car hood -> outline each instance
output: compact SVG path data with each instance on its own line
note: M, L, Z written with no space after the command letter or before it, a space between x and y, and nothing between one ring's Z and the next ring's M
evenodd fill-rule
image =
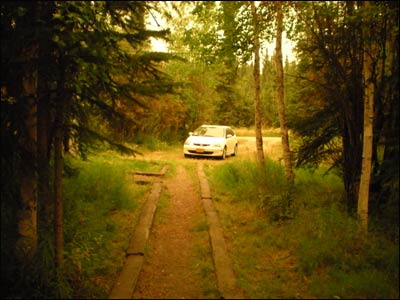
M187 140L191 143L209 144L222 143L226 140L222 137L216 137L198 136L191 136L187 138L189 139Z

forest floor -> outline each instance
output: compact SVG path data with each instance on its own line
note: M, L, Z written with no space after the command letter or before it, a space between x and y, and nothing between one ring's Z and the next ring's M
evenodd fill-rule
M144 154L140 159L167 162L173 166L163 180L163 187L145 252L143 265L134 291L133 298L152 299L189 299L222 298L217 286L217 280L214 266L206 216L203 208L197 171L198 164L221 164L225 161L210 159L185 159L180 151L152 151ZM255 155L253 138L244 138L239 141L239 155L235 157L228 157L226 161L233 160ZM264 141L270 151L274 151L274 146L279 145L280 139L272 138L268 141ZM275 151L277 158L280 153Z

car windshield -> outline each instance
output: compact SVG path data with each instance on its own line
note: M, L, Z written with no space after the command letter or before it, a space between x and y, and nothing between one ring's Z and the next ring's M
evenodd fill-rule
M217 137L223 137L224 135L224 128L220 127L200 127L196 129L193 134L195 136L200 136Z

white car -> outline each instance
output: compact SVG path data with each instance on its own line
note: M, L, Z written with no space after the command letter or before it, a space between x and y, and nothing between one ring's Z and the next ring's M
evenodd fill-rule
M188 137L184 143L183 151L185 157L197 156L210 157L217 157L221 159L225 159L227 155L236 156L238 149L238 140L233 130L229 126L211 125L202 125L193 132L190 132Z

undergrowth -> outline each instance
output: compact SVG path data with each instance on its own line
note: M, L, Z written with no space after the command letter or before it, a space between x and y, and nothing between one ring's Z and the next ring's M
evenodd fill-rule
M64 218L65 248L67 264L70 265L70 274L65 275L70 278L74 293L72 297L87 298L102 298L107 297L111 287L110 283L122 266L125 249L129 240L126 229L120 227L126 225L122 215L137 211L140 201L149 187L132 183L133 175L128 173L135 170L158 171L163 167L154 162L139 160L129 157L120 156L112 152L89 157L87 161L70 159L66 161L72 172L71 176L65 179L64 206L65 214Z
M340 177L321 168L313 172L306 170L297 170L295 184L290 189L286 183L283 168L278 162L267 160L265 169L261 171L256 161L237 160L207 168L213 191L213 199L219 211L222 223L231 243L233 258L240 284L250 298L399 298L399 251L398 240L394 240L372 225L368 237L359 234L357 221L348 215L343 208L344 188Z
M2 282L3 286L9 285L9 298L48 299L60 298L65 299L106 299L119 272L123 265L131 231L138 217L143 196L149 190L149 186L135 184L131 172L135 170L160 171L162 166L156 162L140 160L127 156L121 156L113 152L105 152L101 154L91 155L85 160L69 157L65 158L63 193L64 265L56 272L54 264L54 245L51 234L48 240L40 244L40 253L27 268L9 277L6 282Z

